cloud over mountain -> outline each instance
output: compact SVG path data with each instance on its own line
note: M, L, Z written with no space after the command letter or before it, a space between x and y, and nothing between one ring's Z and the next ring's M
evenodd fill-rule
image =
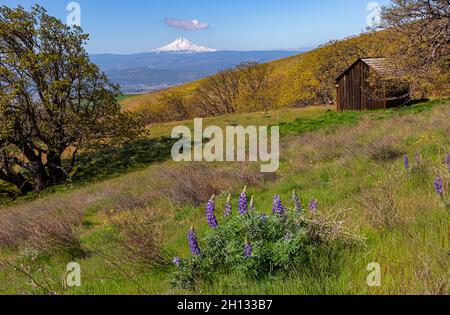
M166 18L164 23L168 26L171 27L190 31L193 30L202 30L207 29L209 28L209 24L200 21L195 19L191 20L179 20L170 18Z

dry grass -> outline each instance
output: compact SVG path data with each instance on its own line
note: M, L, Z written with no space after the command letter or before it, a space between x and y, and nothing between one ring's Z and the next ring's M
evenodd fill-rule
M46 214L41 217L36 217L26 222L19 227L26 239L26 243L33 249L39 252L48 252L56 249L57 250L67 253L73 258L82 258L88 256L88 252L83 248L80 236L80 227L82 219L82 214L75 210L62 213L50 213Z
M365 154L375 161L392 161L396 159L402 155L401 151L395 147L396 140L393 136L386 135L375 139L371 142L364 148Z
M430 121L426 119L411 115L395 117L379 121L368 118L362 119L358 126L346 126L333 131L325 131L310 133L299 136L290 136L282 143L282 154L288 155L285 159L291 162L292 171L307 171L313 164L339 159L368 158L377 163L391 162L405 153L399 145L412 135L426 134L427 130L432 131L440 128L450 134L450 129L448 122L449 108L443 106L440 110L435 112ZM433 139L426 139L432 142ZM445 144L440 144L444 148Z
M79 235L82 228L86 212L91 209L106 210L112 209L118 212L125 212L137 209L148 209L162 196L166 196L176 202L185 202L198 205L209 199L212 194L246 185L257 186L263 181L263 176L257 170L246 164L228 164L222 167L214 167L204 164L195 164L179 166L169 162L149 168L146 170L125 175L120 178L99 183L70 193L48 196L26 203L22 203L5 208L0 211L0 248L22 249L31 248L44 251L57 250L64 250L75 255L83 255Z
M402 187L402 183L405 179L398 171L397 169L392 169L386 173L388 179L379 180L373 187L365 187L362 183L358 182L361 193L359 201L363 209L368 223L377 228L393 228L399 225L402 221L400 215L403 212L398 203L399 197L399 192Z
M119 246L119 250L121 254L122 259L129 263L136 263L147 267L164 266L168 264L169 260L167 253L163 249L163 236L160 217L160 210L157 208L137 208L130 210L110 213L110 223L116 233L112 241Z
M80 228L82 220L82 213L75 208L49 210L42 208L38 209L34 207L34 211L12 212L2 216L0 224L0 246L6 248L14 248L34 250L40 252L49 252L55 250L65 252L74 258L85 257L88 253L83 249L80 237Z
M331 244L336 241L349 245L365 246L366 239L362 237L346 227L348 220L346 213L354 210L352 209L342 209L337 211L332 209L326 214L317 213L310 216L310 218L304 220L307 224L307 231L308 237L318 243Z
M172 183L165 188L164 193L176 202L182 204L187 203L198 206L209 200L212 195L220 193L224 191L246 186L258 186L263 182L264 176L259 172L253 169L247 164L235 164L227 168L221 167L213 167L203 164L194 163L188 164L176 169L168 169L164 174L165 179Z

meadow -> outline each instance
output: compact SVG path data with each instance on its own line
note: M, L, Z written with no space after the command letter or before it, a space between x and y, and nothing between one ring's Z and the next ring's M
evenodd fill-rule
M281 169L275 174L260 174L258 165L245 163L207 163L181 164L171 161L166 153L145 159L147 145L133 147L122 154L101 155L85 168L84 174L91 175L87 180L75 179L73 185L55 188L50 192L6 203L0 210L0 294L426 294L448 294L448 222L450 173L444 157L450 150L450 99L436 99L417 103L408 107L370 112L337 112L327 105L300 109L285 108L266 112L233 114L205 119L205 125L281 125ZM229 194L233 195L232 212L237 215L237 198L245 185L248 195L255 197L255 211L269 213L272 208L273 196L278 194L285 205L291 205L292 190L296 190L305 208L311 200L317 200L319 215L343 226L348 231L362 239L364 244L339 249L315 262L315 268L268 274L257 279L234 270L218 271L213 281L201 278L192 289L184 289L173 286L173 274L178 268L171 263L174 256L190 257L187 234L191 226L195 226L201 248L210 229L205 218L205 206L211 196L216 195L216 214L219 226L225 221L221 214ZM176 125L192 126L192 120L172 123L148 125L154 150L159 153L163 140ZM82 286L73 288L64 287L61 283L67 263L77 261L81 267ZM375 261L381 265L381 287L368 287L366 280L369 273L367 265ZM442 179L445 196L437 194L433 185L437 175Z

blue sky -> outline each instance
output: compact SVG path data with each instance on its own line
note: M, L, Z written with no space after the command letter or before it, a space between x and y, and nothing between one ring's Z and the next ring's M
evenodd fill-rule
M178 37L184 37L198 44L218 49L239 50L299 49L319 45L333 39L339 39L362 32L367 26L367 17L371 12L367 10L369 3L377 2L384 6L390 0L230 0L132 0L122 1L100 0L78 0L81 10L81 25L85 32L90 33L90 41L87 48L90 53L134 53L148 51L167 44ZM21 5L27 8L36 3L43 5L51 14L59 17L65 21L68 13L65 6L72 1L62 0L0 0L0 4L11 6ZM186 30L181 27L196 19L199 30Z

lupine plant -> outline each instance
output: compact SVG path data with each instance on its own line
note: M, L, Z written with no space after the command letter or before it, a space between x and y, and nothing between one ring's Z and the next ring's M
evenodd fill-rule
M226 201L225 206L224 213L224 217L227 217L231 215L232 213L231 196L231 195L230 193Z
M260 216L262 223L263 221L263 223L267 221L267 215L265 213L261 214L261 218Z
M410 168L409 158L407 154L405 154L404 157L404 166L406 170L409 170Z
M312 214L316 214L318 209L318 204L317 200L314 199L310 201L309 205L309 209L311 213Z
M193 227L192 226L188 233L188 241L190 250L193 256L200 256L200 254L201 252L199 247L196 233Z
M273 214L277 214L281 215L284 214L285 210L285 209L282 203L281 199L279 195L275 195L273 199L273 206L272 210Z
M295 190L293 190L292 197L292 201L294 205L294 210L299 213L301 213L303 209L299 198Z
M216 228L218 225L217 220L215 216L215 201L214 203L215 196L213 195L208 202L206 208L206 217L208 225L212 228Z
M253 252L253 248L251 244L246 240L245 239L244 252L244 257L249 258L251 257Z
M416 164L419 165L421 162L421 157L419 153L420 152L416 152L414 157L415 159Z
M434 187L437 194L442 197L444 196L443 182L440 176L437 176L434 182Z
M285 207L279 195L274 196L273 208L271 212L248 211L245 189L239 198L239 215L225 217L216 227L214 223L199 244L195 231L192 227L188 234L188 241L191 254L188 258L172 261L176 266L172 283L176 287L194 289L199 281L214 281L215 277L221 274L238 273L243 277L260 278L276 273L287 274L291 272L301 272L308 268L312 270L318 267L314 261L323 255L330 257L335 257L336 251L344 246L351 246L362 241L359 237L343 232L341 223L328 221L317 214L312 215L298 212L300 200L294 200L292 208ZM208 209L212 208L211 200L207 204ZM314 208L317 212L317 203L314 199ZM327 259L330 264L337 263Z
M181 259L181 258L177 256L178 257L174 257L172 261L173 264L178 268L180 267Z
M248 202L246 192L246 188L245 186L239 198L238 205L239 214L244 215L248 212Z

